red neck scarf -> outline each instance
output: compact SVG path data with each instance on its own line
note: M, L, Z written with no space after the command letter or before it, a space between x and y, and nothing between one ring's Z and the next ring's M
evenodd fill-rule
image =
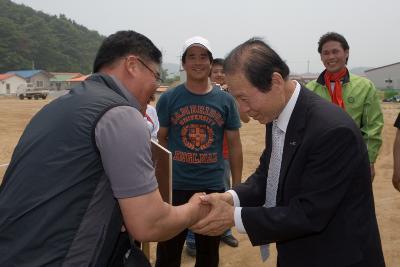
M345 109L344 104L344 102L342 96L342 86L341 81L343 78L347 73L347 69L346 67L336 73L331 73L327 71L325 72L324 77L325 83L327 87L333 103L337 104L339 106L343 109ZM333 92L332 93L331 86L331 82L334 82L335 84Z

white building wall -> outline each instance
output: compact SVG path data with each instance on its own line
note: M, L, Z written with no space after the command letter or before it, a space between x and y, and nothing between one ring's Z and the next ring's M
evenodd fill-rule
M26 83L24 79L18 76L12 76L8 78L1 81L0 82L0 95L16 95L18 86L19 86ZM9 90L7 90L7 89L7 84L9 88Z
M368 78L369 79L374 83L375 87L376 87L380 89L400 89L400 63L390 65L375 69L370 70L365 72Z
M33 83L35 88L40 89L49 89L50 87L50 82L49 77L42 73L39 73L33 76L29 79L27 79L28 84L29 83Z

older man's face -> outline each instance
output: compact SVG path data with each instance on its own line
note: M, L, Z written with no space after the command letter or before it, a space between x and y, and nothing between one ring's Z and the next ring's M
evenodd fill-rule
M285 99L282 89L272 86L270 91L262 92L251 84L242 73L233 74L233 75L226 75L226 80L231 93L238 101L240 112L247 113L252 118L258 121L262 124L265 124L270 122L277 118L285 105Z

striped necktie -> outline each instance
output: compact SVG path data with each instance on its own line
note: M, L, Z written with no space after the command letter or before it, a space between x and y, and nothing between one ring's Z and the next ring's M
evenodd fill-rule
M272 148L270 161L269 166L267 179L266 194L266 200L264 206L265 208L276 207L276 198L279 180L281 165L284 143L285 136L285 132L280 129L277 125L277 121L273 121L272 130ZM266 261L270 254L269 249L269 244L260 246L261 257L263 261Z

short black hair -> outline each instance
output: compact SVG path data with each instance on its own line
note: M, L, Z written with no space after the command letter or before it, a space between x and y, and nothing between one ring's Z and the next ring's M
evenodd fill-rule
M349 46L346 40L342 35L335 32L329 32L321 36L318 42L318 51L321 55L323 45L327 42L330 41L335 41L339 42L344 50L348 50L349 48Z
M254 37L240 45L230 52L224 62L224 70L226 74L235 74L240 71L242 71L247 80L260 91L265 92L269 91L271 88L272 75L274 71L280 74L284 80L288 79L290 71L287 65L276 52L261 39Z
M215 58L214 60L213 58L212 65L216 65L223 66L224 64L224 59L220 58Z
M102 67L107 66L113 64L116 60L129 54L133 54L143 59L144 60L153 62L161 65L162 59L162 54L160 50L154 45L150 39L143 35L134 31L128 30L130 31L119 31L111 35L104 40L99 49L95 58L93 66L93 73L99 72Z
M186 49L183 54L181 58L182 63L184 64L186 62L186 58L187 50L189 49ZM206 48L209 59L210 63L213 62L213 58L212 53L208 50Z
M343 49L344 50L348 50L350 49L349 45L346 40L341 34L334 32L327 32L319 38L318 45L318 53L320 53L321 55L322 49L322 48L326 42L333 41L339 42Z
M340 43L344 51L349 50L349 46L347 40L341 34L334 32L329 32L321 36L318 42L318 50L319 54L321 54L323 45L328 42L331 41L336 41ZM346 65L348 61L348 56L346 59Z
M220 58L215 58L214 60L213 58L212 64L211 71L210 69L209 77L211 77L213 67L216 66L222 66L223 68L224 64L224 59Z

